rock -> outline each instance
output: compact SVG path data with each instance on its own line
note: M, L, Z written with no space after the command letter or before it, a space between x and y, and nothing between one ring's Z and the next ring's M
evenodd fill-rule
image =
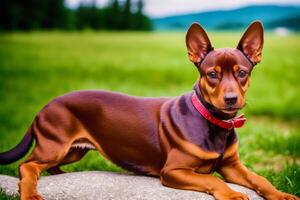
M95 200L103 199L108 200L125 200L129 199L133 200L137 199L150 200L180 200L184 199L193 200L213 200L214 198L210 195L204 193L182 190L178 190L162 186L158 178L139 176L128 174L113 173L109 172L91 171L89 172L76 172L50 176L45 176L41 177L38 183L38 190L45 200L59 200L61 199L84 200L82 199ZM4 175L0 175L0 186L6 194L11 195L18 194L17 178ZM228 184L233 190L247 194L250 200L262 200L263 198L259 197L254 191L234 184Z

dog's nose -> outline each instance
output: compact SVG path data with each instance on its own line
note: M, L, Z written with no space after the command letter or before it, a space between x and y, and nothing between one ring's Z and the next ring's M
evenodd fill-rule
M236 94L232 92L228 92L230 93L225 94L224 99L225 103L230 106L235 105L237 101L237 99L238 99Z

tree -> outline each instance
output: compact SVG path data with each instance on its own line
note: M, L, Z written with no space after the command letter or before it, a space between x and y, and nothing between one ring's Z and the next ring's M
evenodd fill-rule
M133 29L136 30L150 30L152 29L152 25L150 19L146 16L143 13L144 4L142 0L138 0L137 5L137 11L133 16Z
M18 23L18 28L24 30L28 30L37 29L41 28L41 23L42 19L45 14L46 2L46 0L24 0L22 1L18 1L17 0L20 13L20 17Z
M103 9L104 15L104 20L105 28L108 29L115 30L119 29L120 26L121 10L118 0L111 0L107 7Z
M44 12L41 23L41 27L44 28L48 29L57 28L63 28L67 27L67 22L68 24L67 17L67 13L66 9L64 5L64 0L41 0L44 1Z
M19 8L16 2L12 0L1 0L0 3L0 30L13 30L17 28L18 27L18 23L21 16L20 15Z
M132 22L131 4L131 0L126 0L121 13L120 23L120 27L118 27L122 30L127 30L131 28Z
M0 30L23 30L46 29L79 29L89 28L97 30L99 29L118 30L147 30L151 28L151 24L149 18L143 14L143 7L144 5L142 0L140 0L135 4L130 0L126 0L121 3L117 0L110 0L107 6L99 9L96 4L96 0L91 0L90 4L82 1L77 9L72 9L65 7L64 0L0 0ZM132 6L136 6L137 10L136 12L132 12Z
M102 18L103 18L102 14L102 10L97 8L96 1L97 0L93 0L91 9L90 10L89 23L91 27L91 28L95 29L99 29L103 28L103 23Z
M0 0L0 29L12 30L19 29L24 30L28 30L46 28L64 28L66 23L67 23L65 19L66 13L66 9L64 5L64 0L21 0Z

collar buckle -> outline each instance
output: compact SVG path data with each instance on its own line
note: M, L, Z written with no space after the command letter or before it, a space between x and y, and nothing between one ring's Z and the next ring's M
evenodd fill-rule
M230 124L231 125L229 129L231 129L235 128L235 120L233 119L229 119L228 121Z

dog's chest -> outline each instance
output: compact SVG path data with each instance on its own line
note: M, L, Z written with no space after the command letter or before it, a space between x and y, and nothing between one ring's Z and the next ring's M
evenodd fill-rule
M233 144L237 139L234 129L229 130L221 128L217 126L210 123L201 116L201 114L196 111L191 102L191 94L186 94L177 99L170 107L169 115L174 124L185 138L192 143L198 146L205 151L212 152L216 152L223 155L225 149L228 145Z
M237 140L236 134L234 130L225 130L215 126L209 125L211 124L206 124L207 128L203 128L203 129L199 128L199 130L193 129L195 130L190 131L188 135L187 136L189 140L190 141L206 151L213 152L211 151L216 152L220 154L223 154L226 148Z

